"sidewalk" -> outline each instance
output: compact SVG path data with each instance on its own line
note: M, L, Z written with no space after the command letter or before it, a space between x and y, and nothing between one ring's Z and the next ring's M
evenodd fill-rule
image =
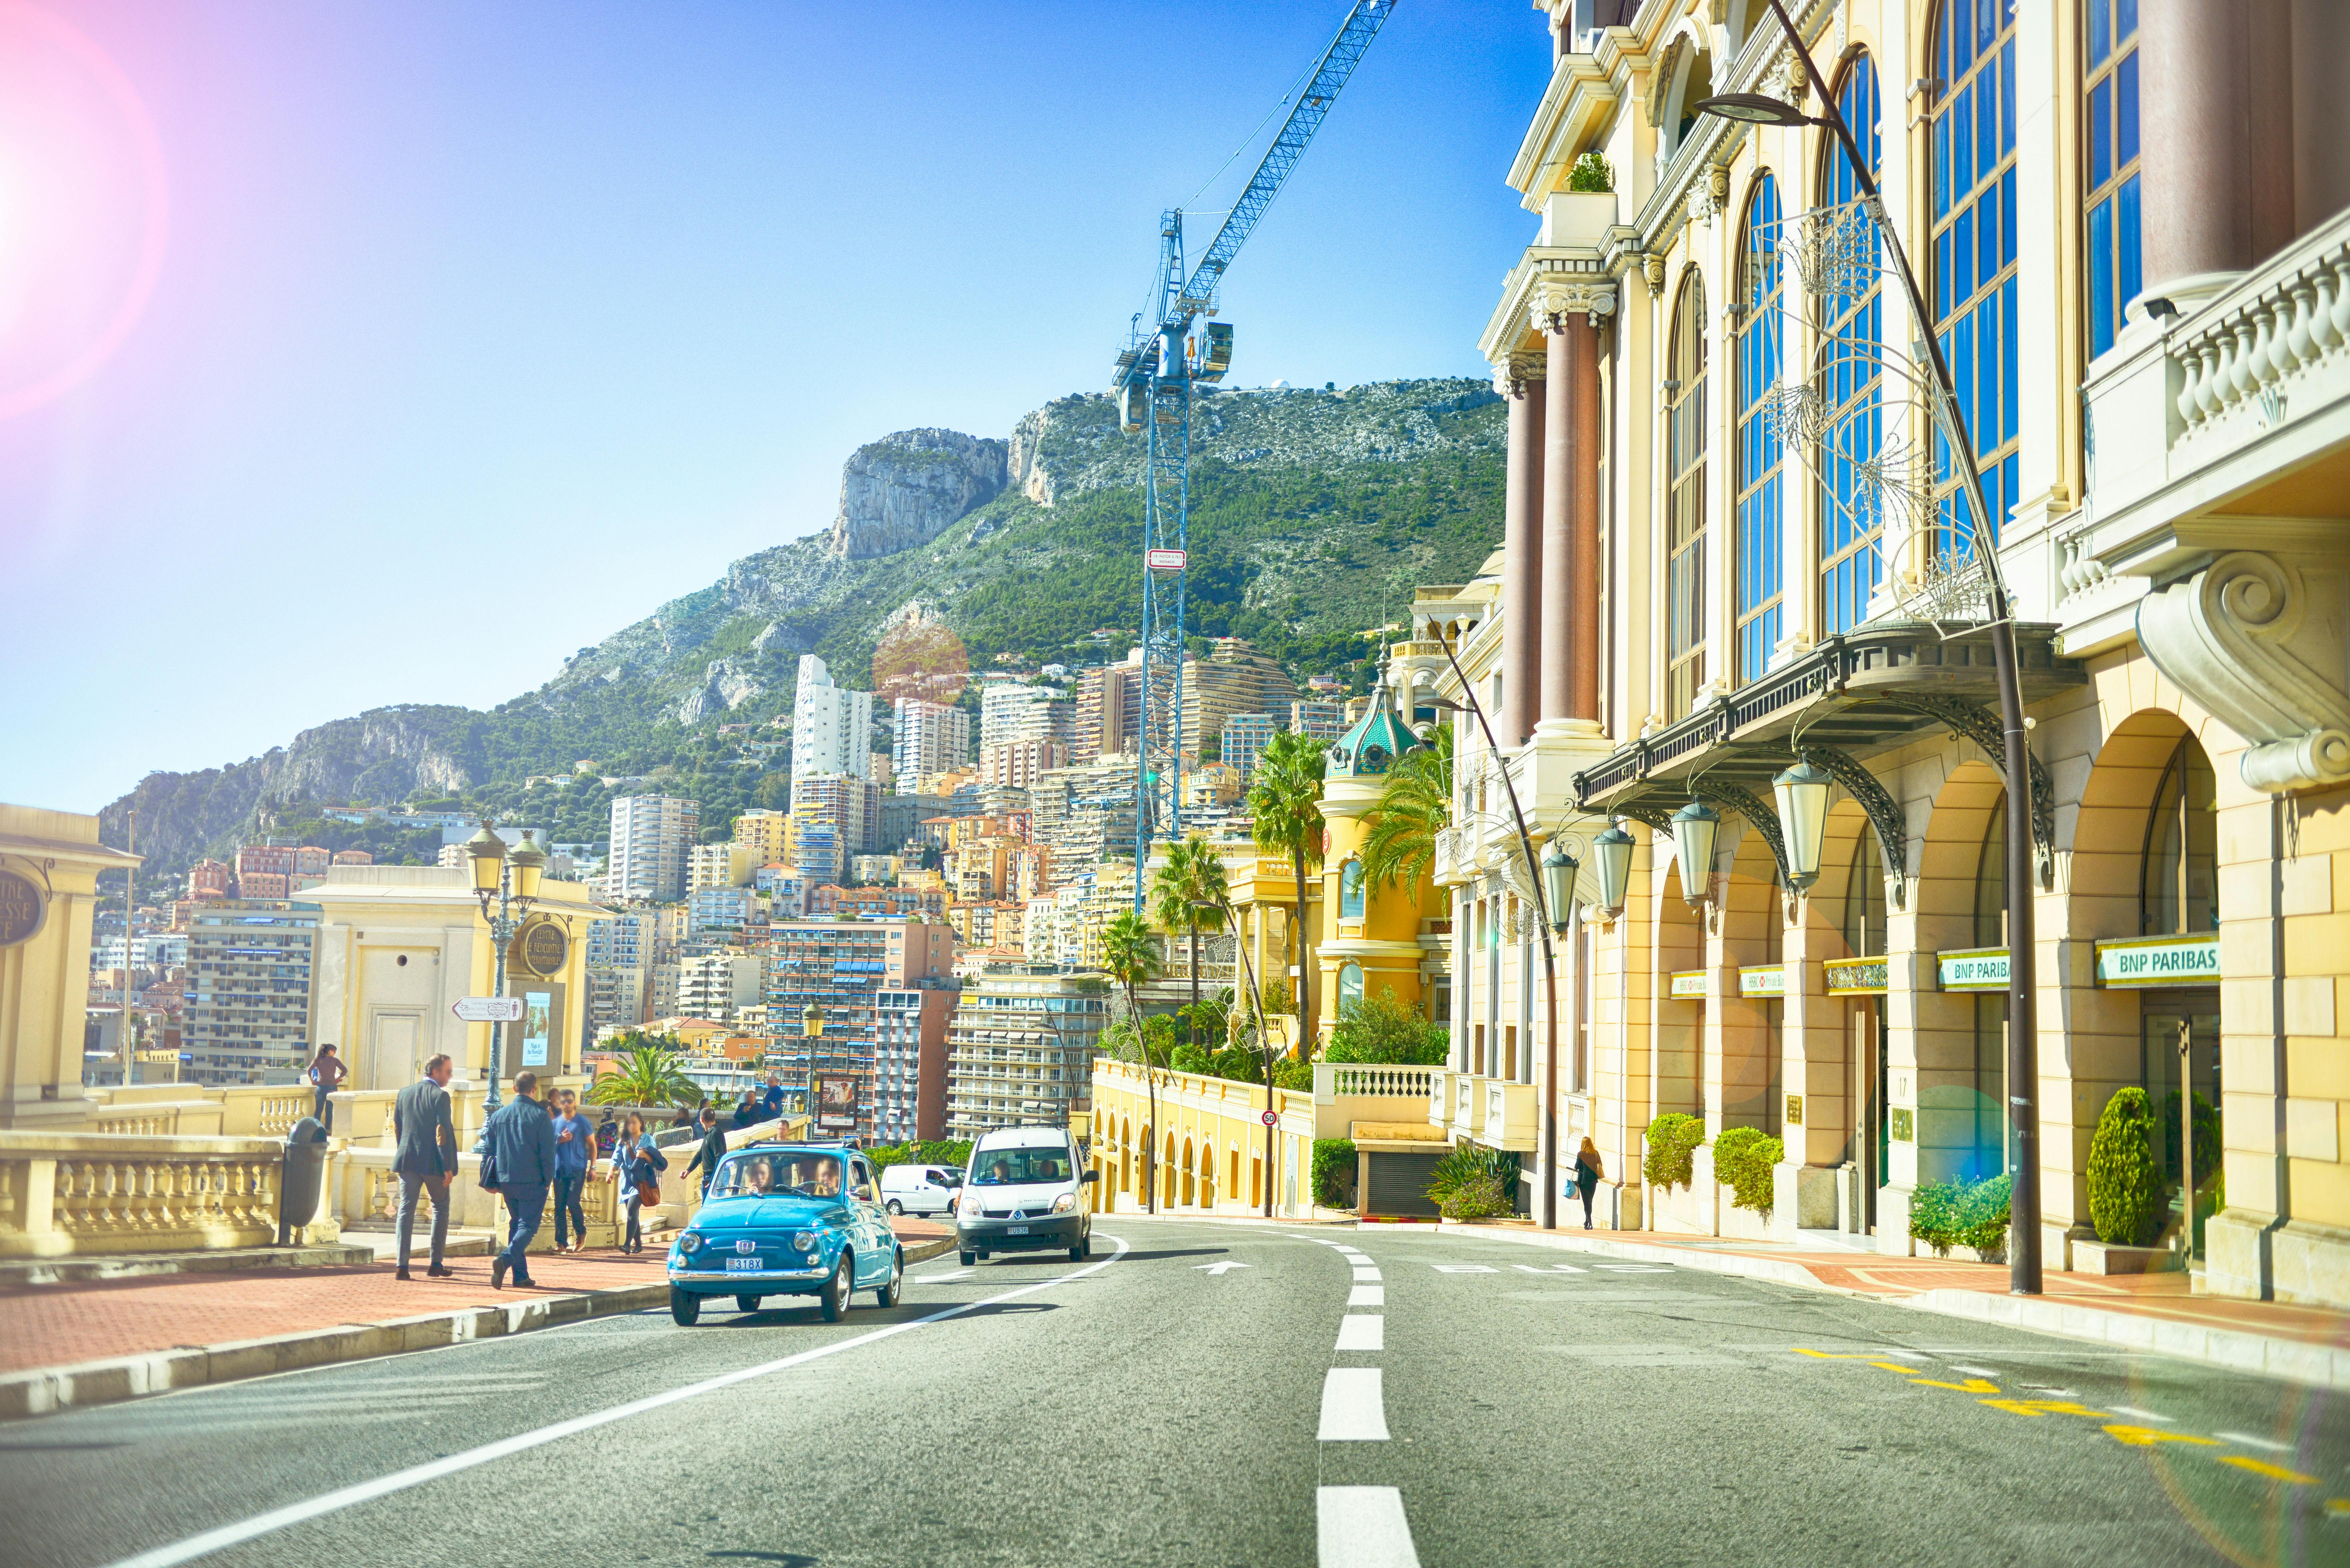
M400 1282L389 1260L371 1264L184 1273L0 1289L0 1420L314 1366L426 1348L667 1304L664 1247L629 1257L607 1249L575 1256L536 1254L530 1262L536 1289L492 1289L489 1257L451 1257L452 1279L427 1279L421 1254L412 1259L412 1281ZM945 1227L905 1218L893 1226L910 1265L951 1250L953 1234Z

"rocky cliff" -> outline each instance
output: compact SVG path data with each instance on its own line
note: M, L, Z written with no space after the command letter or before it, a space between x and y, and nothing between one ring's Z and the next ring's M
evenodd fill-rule
M1004 488L1006 442L928 427L896 432L858 449L844 465L840 502L828 541L832 554L848 559L868 559L920 546Z

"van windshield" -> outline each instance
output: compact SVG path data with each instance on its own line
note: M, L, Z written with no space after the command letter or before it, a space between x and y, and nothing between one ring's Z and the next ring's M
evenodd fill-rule
M1072 1167L1068 1150L1064 1145L1032 1147L1009 1147L987 1150L975 1157L970 1181L972 1186L989 1186L1065 1183L1072 1179Z

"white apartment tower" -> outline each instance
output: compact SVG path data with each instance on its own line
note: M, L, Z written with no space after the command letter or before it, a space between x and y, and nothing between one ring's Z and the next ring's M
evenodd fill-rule
M920 699L899 698L895 705L897 732L892 760L896 792L902 794L920 794L921 779L967 765L971 756L971 714L960 708Z
M793 777L844 774L861 779L869 777L873 698L870 692L851 691L835 685L822 659L811 654L799 659L793 718Z
M1027 740L1069 741L1071 733L1071 710L1066 694L1053 687L1000 683L983 690L980 746L983 753L1004 744Z
M610 844L606 874L607 895L616 899L672 902L686 896L690 852L700 837L699 803L691 799L654 795L615 798L611 803Z

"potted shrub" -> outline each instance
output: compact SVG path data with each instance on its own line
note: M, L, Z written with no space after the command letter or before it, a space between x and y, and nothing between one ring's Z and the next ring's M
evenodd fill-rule
M2153 1272L2179 1266L2177 1252L2151 1247L2168 1210L2159 1161L2153 1144L2158 1124L2145 1091L2133 1085L2117 1091L2104 1107L2092 1139L2087 1171L2090 1218L2098 1240L2074 1243L2074 1261L2083 1272L2106 1273Z
M1540 245L1596 247L1617 220L1617 204L1614 188L1614 171L1608 161L1596 151L1584 152L1571 167L1566 187L1547 199Z

